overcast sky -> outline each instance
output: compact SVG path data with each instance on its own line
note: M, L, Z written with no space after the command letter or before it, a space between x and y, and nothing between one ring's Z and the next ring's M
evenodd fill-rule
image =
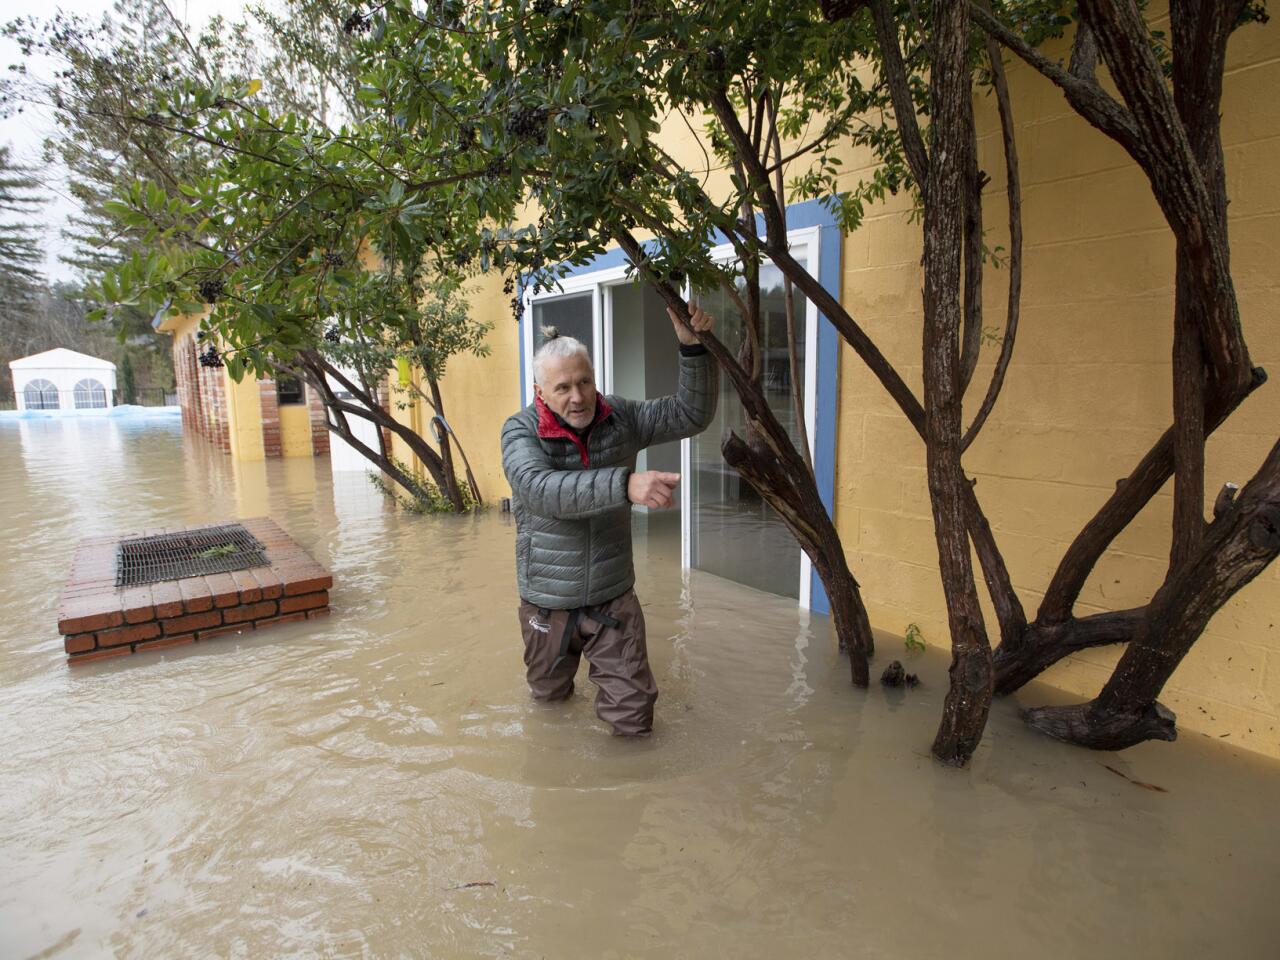
M57 261L61 245L60 230L75 207L67 195L64 171L44 168L40 144L53 131L52 119L48 111L27 105L21 114L0 120L0 144L11 145L16 162L35 167L41 172L49 200L39 217L45 231L46 275L50 281L74 279L74 271ZM19 17L51 18L57 9L96 20L112 8L110 0L4 0L0 17L4 23ZM230 19L238 18L246 4L244 0L170 0L170 9L197 31L212 16L219 13ZM0 36L0 69L7 71L8 66L22 60L17 44ZM47 76L50 67L33 62L27 68L37 75Z

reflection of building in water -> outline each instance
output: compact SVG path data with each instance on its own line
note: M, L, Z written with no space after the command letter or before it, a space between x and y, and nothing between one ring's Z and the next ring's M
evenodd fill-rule
M83 462L88 477L92 460L86 461L86 456L117 455L122 446L122 431L128 428L122 420L109 417L82 418L60 417L55 419L18 420L16 424L20 439L24 464L31 479L49 483L57 466L69 462ZM94 484L77 484L91 489Z

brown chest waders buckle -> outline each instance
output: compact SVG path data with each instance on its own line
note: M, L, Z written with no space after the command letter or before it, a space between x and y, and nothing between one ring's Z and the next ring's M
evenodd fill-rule
M557 657L550 668L550 672L554 672L569 653L572 645L572 638L582 618L587 618L607 627L620 628L622 623L615 618L591 607L587 606L569 610Z

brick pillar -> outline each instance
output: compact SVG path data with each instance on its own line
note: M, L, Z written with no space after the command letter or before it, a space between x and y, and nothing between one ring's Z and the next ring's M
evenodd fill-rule
M192 429L191 418L192 414L188 383L188 375L186 367L188 361L187 352L187 342L185 338L175 338L172 342L173 363L175 383L175 390L180 407L184 432L190 433Z
M213 418L212 414L211 369L200 365L197 374L199 386L202 435L207 439L211 436Z
M230 452L228 403L225 386L226 374L224 368L206 368L198 363L199 345L193 338L185 338L180 346L176 346L175 379L183 414L184 428L189 427L212 443L225 454Z
M204 434L202 398L200 392L199 366L194 338L187 336L174 341L174 357L175 384L182 415L184 430L190 433Z
M327 456L330 448L330 441L325 410L318 391L307 385L305 388L307 400L311 430L311 442L313 456Z
M219 371L215 368L207 367L200 365L198 369L198 376L200 388L202 421L202 432L206 439L212 440L216 437L215 428L216 420L214 408L215 401L213 389L213 382Z
M206 438L225 454L230 452L228 416L225 389L225 370L219 367L201 368L201 377L204 386Z
M214 375L211 379L214 385L216 418L216 442L222 452L229 455L231 450L229 431L229 402L226 385L227 375L225 369L219 368L211 371Z
M212 425L213 421L212 408L211 375L213 370L198 364L196 374L199 399L200 433L207 439L212 436Z
M264 455L269 458L278 458L282 456L282 440L277 391L274 379L259 379L258 384L263 433Z

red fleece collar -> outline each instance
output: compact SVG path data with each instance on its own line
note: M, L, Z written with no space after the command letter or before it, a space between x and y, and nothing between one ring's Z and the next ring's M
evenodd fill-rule
M538 437L545 439L567 439L578 448L584 468L589 466L589 456L584 439L563 424L540 397L535 397L535 406L538 412ZM595 417L584 433L588 434L591 429L606 418L614 411L601 395L597 395L597 408Z

